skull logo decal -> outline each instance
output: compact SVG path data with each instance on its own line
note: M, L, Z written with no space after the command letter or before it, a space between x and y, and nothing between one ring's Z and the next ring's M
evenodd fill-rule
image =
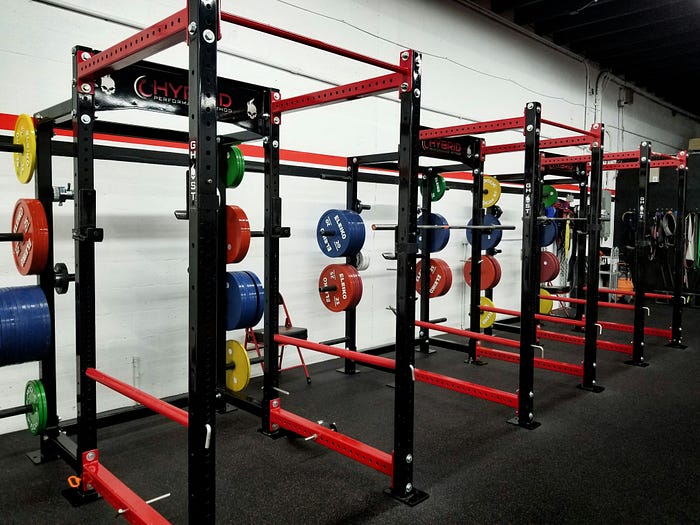
M106 75L101 78L100 85L100 89L106 94L110 95L114 94L116 89L116 85L114 79L112 79L110 75Z

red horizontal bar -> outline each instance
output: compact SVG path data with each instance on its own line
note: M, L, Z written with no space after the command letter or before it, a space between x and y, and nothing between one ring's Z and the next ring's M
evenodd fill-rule
M537 328L537 336L542 339L553 340L581 346L585 345L585 339L584 337L544 330Z
M515 117L513 118L480 122L469 124L440 128L429 129L420 131L419 138L422 140L433 138L441 138L474 134L480 134L515 129L523 128L525 124L525 117Z
M619 295L634 296L635 291L606 288L599 288L598 291L602 293L615 294ZM673 299L673 294L665 294L650 292L645 292L644 295L646 298L667 299Z
M475 397L514 408L518 407L518 398L516 394L511 393L477 384L423 370L415 369L414 374L415 380Z
M541 166L562 165L569 165L585 163L590 163L591 159L591 155L580 155L576 156L552 157L542 158L540 162Z
M84 61L79 60L78 67L79 84L88 81L92 80L109 72L121 69L185 40L188 15L186 8L124 40Z
M277 334L273 339L280 344L296 346L356 361L356 362L368 364L381 367L390 370L395 370L395 361L391 359L355 351L352 351L312 342L310 341Z
M597 340L597 347L600 349L618 352L631 355L633 353L633 349L632 345L627 344L617 343L601 340Z
M537 329L537 336L544 339L554 340L581 346L585 345L585 338L583 337L542 330ZM632 346L626 344L618 343L597 339L596 344L597 348L619 352L627 354L632 354Z
M593 137L599 136L599 133L584 130L577 128L561 123L554 121L543 119L541 119L541 123L545 124L577 133L583 135L587 135Z
M652 154L651 154L653 158L672 159L677 159L674 155L656 152L652 152Z
M187 412L145 392L93 368L86 369L86 376L110 388L123 395L140 403L146 407L186 427L188 426L188 414Z
M563 373L576 376L583 376L583 366L558 361L534 357L534 367L551 371ZM482 346L477 346L477 356L481 356L494 359L516 363L520 363L520 358L519 354L494 349L486 348Z
M416 320L414 325L421 327L461 336L473 338L477 340L481 340L514 348L520 348L520 343L509 339L493 336L471 331L454 328L437 324Z
M360 441L354 439L290 412L279 408L279 400L274 400L270 403L277 402L278 407L270 406L270 424L276 424L305 438L315 435L314 441L326 447L389 476L393 475L393 462L392 455L377 449Z
M606 161L610 161L629 160L633 159L638 161L640 157L640 150L631 150L633 151L618 152L614 152L604 153L603 160Z
M511 406L509 397L511 394L472 383L422 370L415 368L414 373L415 380L473 396ZM395 370L395 361L388 358L338 348L278 334L274 338L277 343L293 346L297 346L348 359L361 363L374 365L391 370ZM505 339L503 341L514 342Z
M566 302L574 304L586 304L586 299L571 298L567 298L551 295L545 296L540 296L542 299L563 302ZM630 305L617 303L598 301L598 306L618 309L629 310L634 310L634 305Z
M292 110L296 110L309 107L360 98L375 93L379 93L389 91L400 87L404 78L401 74L394 73L353 83L339 86L277 101L273 101L272 108L272 113L279 113Z
M221 20L257 31L269 34L308 46L378 67L406 75L411 71L411 66L408 64L404 67L386 62L370 57L330 44L279 28L248 19L226 12L221 12Z
M602 168L604 172L605 171L623 170L634 169L640 169L640 164L638 160L634 162L623 162L608 164L603 164Z
M619 323L603 321L599 321L598 324L600 324L603 328L623 332L630 333L634 333L634 325L630 324ZM657 337L661 337L669 339L672 337L672 333L671 329L665 329L649 327L644 327L644 334Z
M125 510L119 514L132 524L141 525L170 525L169 521L148 504L98 461L98 450L91 450L83 453L82 461L83 465L82 482L83 490L88 490L90 485L116 510ZM87 459L89 454L92 460Z
M581 327L585 326L585 322L573 319L569 319L540 314L535 314L535 319L545 321L550 321L555 323ZM500 313L506 315L511 315L515 317L521 317L521 312L514 310L510 310L496 307L480 306L480 310L489 312Z
M618 170L639 169L641 164L637 161L635 162L626 162L607 164L603 164L603 170L609 171L614 170ZM653 160L649 162L650 167L654 168L659 167L679 167L681 161L677 160Z
M572 146L590 144L592 141L591 137L583 135L585 136L576 136L561 138L540 140L540 149L551 149ZM519 142L517 143L504 144L500 145L486 146L485 150L486 154L494 154L510 152L522 151L526 148L524 142Z

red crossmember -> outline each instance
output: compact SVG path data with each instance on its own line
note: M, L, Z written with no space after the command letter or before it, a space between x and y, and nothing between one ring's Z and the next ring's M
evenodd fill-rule
M621 323L603 321L599 321L598 324L600 324L603 328L623 332L630 333L634 333L634 325ZM644 327L644 334L652 336L661 337L669 339L672 337L672 329L665 329L649 327Z
M130 523L138 525L170 525L168 521L98 461L99 457L97 450L92 450L83 453L82 461L83 465L82 484L83 490L87 491L92 486L100 495ZM93 458L88 461L88 457Z
M603 165L603 171L640 169L640 163L637 161L635 162L625 162L606 164ZM679 167L680 161L667 159L668 160L653 160L649 162L650 168L673 167Z
M410 73L410 67L404 67L386 62L367 56L318 40L282 29L245 18L226 12L221 12L221 20L227 22L244 27L269 34L338 55L385 69L405 74Z
M534 357L534 367L551 371L563 373L575 376L583 376L583 366L553 360ZM519 354L484 347L479 345L477 348L477 356L510 362L518 364L520 360Z
M448 127L421 130L418 137L422 140L433 138L442 138L475 134L480 134L507 130L524 128L525 122L525 117L515 117L513 118L487 121Z
M541 123L570 131L583 135L586 135L592 137L598 137L601 133L593 131L588 131L577 128L558 122L545 119L541 119Z
M454 378L414 368L414 380L483 399L511 406L513 394ZM395 361L391 359L359 352L341 349L330 346L277 334L274 338L277 343L293 346L298 346L328 354L353 360L360 363L370 364L391 370L395 370Z
M587 135L583 135L577 136L540 140L540 149L551 149L564 147L591 144L592 138ZM504 144L500 145L486 146L485 151L486 154L492 154L522 151L526 148L524 142L519 142L517 143Z
M500 390L476 384L435 373L417 369L414 370L415 380L424 383L455 391L464 394L507 406L517 409L518 403L518 399L517 395Z
M372 94L385 92L398 88L404 80L403 74L393 73L390 74L314 92L277 101L273 101L272 108L272 113L278 113L315 106L360 98Z
M271 401L270 416L270 425L276 424L280 427L306 438L313 436L315 442L392 477L393 468L392 454L384 452L364 443L337 432L285 410L281 409L278 399ZM273 405L277 402L277 408Z
M592 160L590 155L579 155L577 156L553 157L543 158L539 161L541 166L562 165L571 165L584 163L588 163Z
M585 327L585 322L573 319L564 318L541 314L535 314L535 319L545 321L550 321L555 323L581 327ZM519 317L522 315L519 311L487 306L480 306L480 310L489 312L500 313L506 315L511 315L515 317Z
M130 385L108 375L93 368L86 369L86 376L110 388L123 395L140 403L146 407L186 427L188 426L188 413L183 410L142 391Z
M79 58L78 71L79 83L88 82L109 72L126 67L185 40L188 17L187 9L182 9L171 16L145 29L84 61Z
M554 340L581 346L585 345L585 338L583 337L537 329L537 336L543 339ZM597 339L596 344L597 348L629 354L632 354L632 346L627 344L618 343Z
M551 295L541 296L540 297L546 300L550 300L554 301L565 302L576 304L587 304L585 299L572 298L568 298ZM617 309L630 310L634 310L634 305L630 305L624 304L598 301L598 306L612 308Z
M597 290L601 293L615 294L619 295L632 296L636 295L634 291L606 288L600 288ZM649 292L645 292L644 295L647 298L665 299L670 300L674 297L672 294L665 294Z
M520 343L509 339L493 336L471 331L459 329L441 325L417 320L414 324L417 326L443 332L461 336L468 337L509 347L520 349Z
M275 341L284 345L296 346L356 361L357 362L381 367L390 370L395 370L395 361L391 359L360 352L347 350L317 343L306 340L291 337L278 334L274 336Z

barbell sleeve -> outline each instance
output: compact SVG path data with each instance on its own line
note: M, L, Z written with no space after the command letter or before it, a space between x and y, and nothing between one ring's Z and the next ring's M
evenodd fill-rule
M24 234L22 233L0 233L0 242L19 242L24 241Z
M29 413L33 411L33 407L30 403L26 405L24 405L6 409L0 410L0 419Z

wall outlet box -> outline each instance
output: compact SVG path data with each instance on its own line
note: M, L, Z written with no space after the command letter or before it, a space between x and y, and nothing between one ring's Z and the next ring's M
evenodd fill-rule
M660 168L656 167L658 168L650 168L649 182L652 183L658 183L660 179L659 180L660 174Z

